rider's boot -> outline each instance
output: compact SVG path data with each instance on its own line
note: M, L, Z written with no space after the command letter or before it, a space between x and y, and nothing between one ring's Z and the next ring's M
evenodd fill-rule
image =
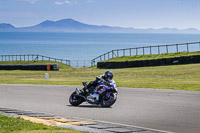
M82 88L82 93L85 94L86 94L87 86L84 86L83 90Z
M91 81L88 85L84 86L83 91L85 93L90 90L88 89L91 88L94 84L93 80L92 83Z

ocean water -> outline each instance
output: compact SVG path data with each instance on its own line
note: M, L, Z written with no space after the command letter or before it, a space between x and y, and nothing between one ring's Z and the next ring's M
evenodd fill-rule
M129 48L148 46L161 45L181 43L192 42L196 42L200 41L200 34L131 34L109 33L43 33L21 32L0 32L0 55L9 55L32 54L37 54L51 57L56 58L71 60L90 60L102 54L114 49Z

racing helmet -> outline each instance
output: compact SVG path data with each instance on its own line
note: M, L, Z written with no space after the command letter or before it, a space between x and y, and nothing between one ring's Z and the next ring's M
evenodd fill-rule
M110 71L106 71L104 76L105 76L106 79L108 79L112 80L113 78L113 73Z

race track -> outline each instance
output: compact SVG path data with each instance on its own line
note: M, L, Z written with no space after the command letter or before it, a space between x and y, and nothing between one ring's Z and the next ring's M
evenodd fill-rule
M42 112L56 115L64 117L78 117L111 122L144 127L155 129L168 131L180 133L198 133L200 130L200 92L187 91L165 90L152 89L130 88L126 88L118 87L119 93L117 101L111 108L100 108L96 106L85 103L78 107L74 107L69 105L68 99L71 93L74 91L75 87L82 88L79 86L66 86L44 85L0 85L0 107L10 108L24 110L28 110L38 112Z

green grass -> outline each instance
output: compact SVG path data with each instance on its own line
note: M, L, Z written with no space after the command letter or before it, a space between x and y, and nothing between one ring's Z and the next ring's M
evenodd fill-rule
M0 114L0 133L79 133L81 132L72 129L60 128L59 127L47 126L40 124L33 123L29 121L24 120L20 118L14 118L5 116Z
M114 74L114 78L118 87L128 87L147 88L168 89L187 90L191 90L200 91L200 64L189 64L187 65L177 65L169 66L147 67L134 68L118 69L110 69ZM67 67L57 71L48 71L50 78L49 80L45 80L44 76L47 71L26 71L16 70L12 71L0 70L0 84L33 84L56 85L80 85L84 81L88 82L95 79L96 76L104 73L107 69L97 69L96 67L88 68L77 68Z
M160 54L158 55L159 54L151 55L145 55L129 56L125 56L113 58L105 61L104 62L119 61L127 61L142 60L149 60L156 59L167 58L171 58L184 56L199 55L200 55L200 51L198 52L187 52L171 53Z

